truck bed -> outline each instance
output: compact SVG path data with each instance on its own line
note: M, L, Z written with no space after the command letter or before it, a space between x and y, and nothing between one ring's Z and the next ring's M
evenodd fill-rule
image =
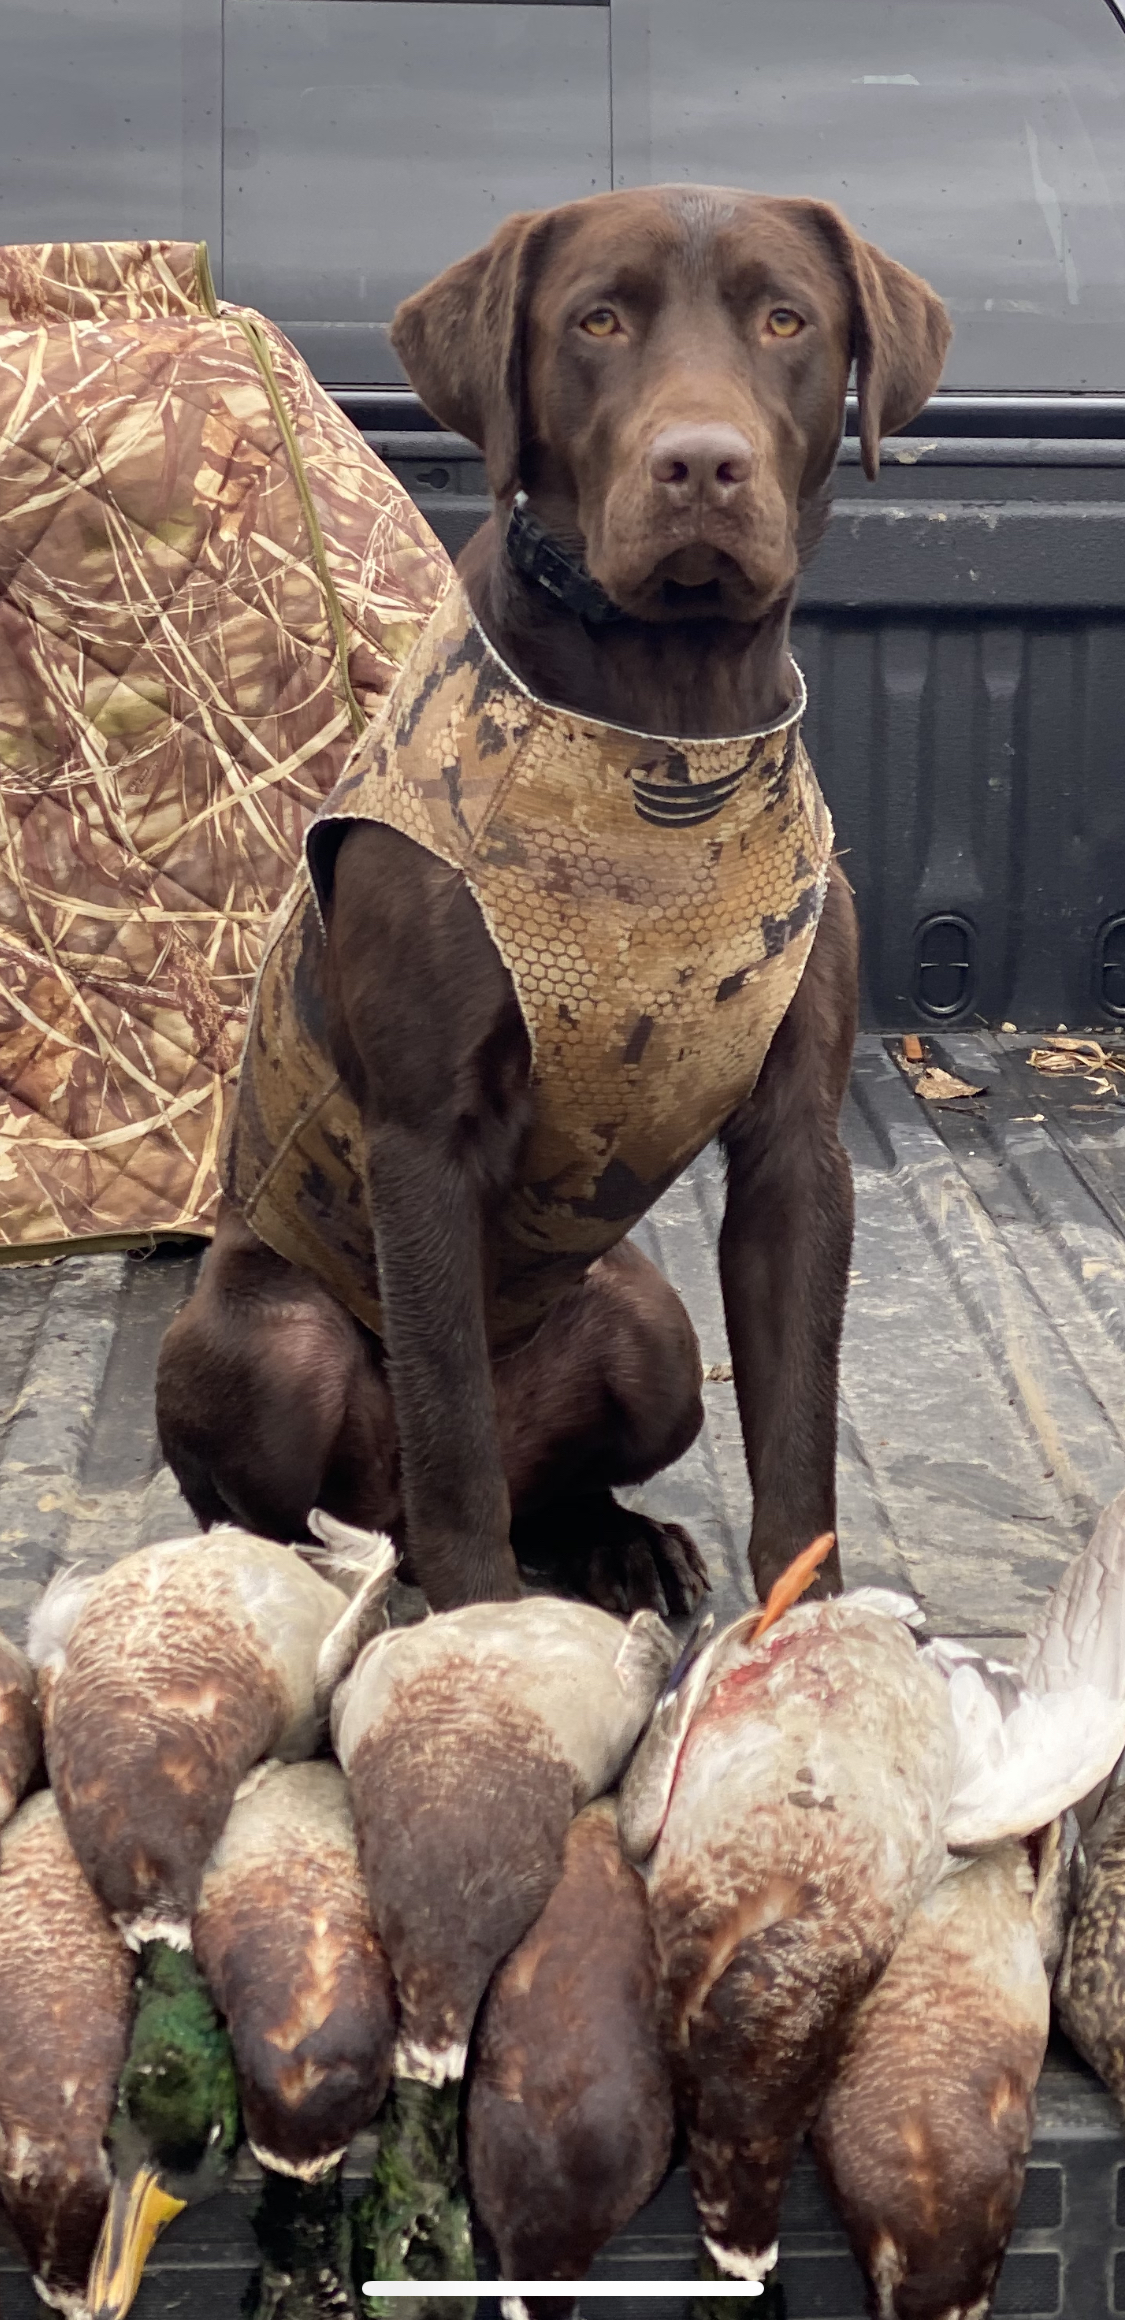
M844 1345L839 1525L848 1580L905 1586L923 1603L931 1629L1012 1648L1104 1502L1125 1485L1125 1075L1114 1071L1058 1076L1031 1066L1027 1034L927 1036L928 1059L984 1092L941 1105L918 1099L895 1037L861 1036L844 1123L857 1191L857 1235ZM158 1340L195 1278L199 1249L178 1245L147 1256L97 1255L0 1270L0 1407L12 1410L0 1447L0 1626L19 1639L31 1604L61 1560L101 1565L145 1542L194 1527L158 1454L151 1408ZM1096 2320L1125 2308L1125 2145L1113 2104L1060 2038L1049 2056L1024 2204L995 2310ZM750 1506L714 1260L722 1193L721 1160L710 1150L659 1205L637 1235L685 1296L707 1365L705 1431L684 1459L638 1495L651 1510L687 1522L708 1554L720 1622L748 1601L745 1555ZM254 2166L245 2159L224 2195L179 2219L161 2242L136 2308L138 2319L234 2320L254 2264ZM791 2186L781 2250L789 2320L861 2320L862 2287L808 2161ZM687 2182L680 2170L597 2267L609 2277L690 2277L698 2248ZM17 2257L0 2248L0 2303L6 2320L28 2320L39 2307ZM363 2174L362 2141L349 2168Z

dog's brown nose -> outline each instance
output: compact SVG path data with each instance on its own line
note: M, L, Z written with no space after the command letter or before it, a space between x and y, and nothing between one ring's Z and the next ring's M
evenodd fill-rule
M698 424L666 429L653 440L649 455L650 475L676 504L686 504L697 498L710 505L723 505L750 476L753 457L750 444L735 428L721 424Z

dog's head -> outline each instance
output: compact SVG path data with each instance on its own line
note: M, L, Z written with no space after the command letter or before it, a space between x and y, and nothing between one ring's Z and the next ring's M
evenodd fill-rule
M592 197L554 210L510 217L485 248L459 262L399 307L391 330L394 346L426 408L484 449L493 494L503 506L523 484L550 530L582 548L590 571L612 598L636 616L660 621L698 614L755 621L792 586L805 540L801 522L821 503L835 460L851 363L856 360L862 454L868 477L877 472L880 439L915 416L938 381L951 331L943 305L925 283L864 240L827 203L697 187L659 187Z

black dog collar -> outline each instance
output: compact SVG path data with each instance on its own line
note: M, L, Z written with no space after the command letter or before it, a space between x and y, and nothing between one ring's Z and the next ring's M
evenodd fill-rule
M623 613L590 574L580 559L554 540L529 509L526 492L518 492L514 501L506 533L506 550L511 563L521 575L535 582L568 610L592 624L605 624L622 619Z

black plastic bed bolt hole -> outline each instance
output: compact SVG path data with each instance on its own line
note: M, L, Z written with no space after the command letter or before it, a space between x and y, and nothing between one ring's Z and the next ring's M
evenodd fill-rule
M976 933L968 921L954 914L935 915L921 924L915 934L913 997L919 1012L935 1021L958 1015L972 1003L976 981Z
M1100 931L1096 942L1094 986L1096 1008L1118 1019L1125 1019L1125 913L1107 921Z

